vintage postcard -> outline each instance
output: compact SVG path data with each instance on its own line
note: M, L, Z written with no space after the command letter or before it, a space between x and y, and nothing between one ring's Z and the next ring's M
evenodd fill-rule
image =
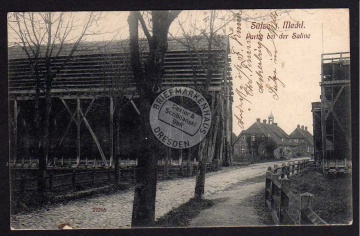
M327 9L255 9L197 10L62 12L8 12L8 97L9 115L10 225L12 230L121 229L156 227L165 228L292 226L319 226L353 225L351 108L350 37L349 9Z

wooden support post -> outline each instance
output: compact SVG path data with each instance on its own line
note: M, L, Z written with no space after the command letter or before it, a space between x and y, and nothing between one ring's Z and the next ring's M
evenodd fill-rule
M76 159L77 158L76 162L78 167L80 163L81 147L81 136L80 129L81 125L80 108L81 110L80 104L80 100L81 99L77 98L77 106L76 110L77 122L76 126L77 124L77 155Z
M279 190L277 186L272 182L277 181L279 182L279 179L280 175L278 174L272 174L271 177L272 184L271 185L271 212L272 210L273 220L274 220L276 225L280 224L279 223L279 217L278 213L280 205L277 204L276 199L276 198L278 195Z
M87 119L84 114L83 114L81 110L79 110L80 113L84 122L88 129L94 141L98 148L98 150L102 159L103 162L105 166L108 166L108 164L102 149L100 144L98 140L89 123Z
M13 156L14 164L16 164L17 160L18 138L18 107L17 100L14 100L14 115L13 132L14 139L13 152Z
M114 106L113 99L114 98L110 97L110 155L109 166L111 167L113 162L114 152L114 119Z
M20 187L20 191L21 193L25 193L26 183L26 177L25 179L23 175L21 175Z
M271 187L271 176L272 174L271 169L267 169L269 170L266 173L265 190L265 207L271 208L271 205L268 204L269 201L271 204L271 195L270 195L272 190Z
M49 174L49 188L51 192L53 189L53 174L51 171Z
M312 209L312 206L314 195L310 193L306 192L307 193L300 194L300 209L299 220L299 224L301 224L304 216L303 215L303 211L308 208Z
M281 179L283 179L284 178L286 173L284 172L286 172L286 168L285 163L282 163L281 172Z
M274 173L278 173L278 168L277 170L278 166L277 164L274 164Z
M72 172L72 186L75 190L76 186L76 172L74 169Z
M281 180L281 192L280 201L279 216L279 220L280 224L283 224L284 222L284 217L287 213L287 210L289 206L289 198L286 193L287 192L286 190L290 189L290 180L286 177L282 179Z

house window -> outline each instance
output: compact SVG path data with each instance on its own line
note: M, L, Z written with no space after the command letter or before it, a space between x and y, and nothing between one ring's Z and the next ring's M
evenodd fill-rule
M255 134L252 134L251 137L251 141L255 141Z
M298 139L294 139L294 142L297 143L298 143Z
M307 147L307 152L310 152L310 146Z
M281 141L284 142L284 140L285 139L281 138Z
M263 149L263 154L266 154L266 149Z
M268 134L267 137L270 137L270 134Z
M265 140L265 136L263 134L262 136L262 140Z
M243 147L242 145L240 149L241 153L244 153L245 151L244 145Z
M245 141L246 136L244 135L241 137L243 141L244 139Z

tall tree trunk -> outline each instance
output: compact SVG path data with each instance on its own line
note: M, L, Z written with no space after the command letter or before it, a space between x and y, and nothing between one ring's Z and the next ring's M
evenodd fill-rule
M199 146L200 150L200 151L197 174L196 179L195 191L194 198L199 199L200 199L203 197L205 190L205 179L206 169L208 144L210 135L209 137L208 135L201 143Z
M150 125L149 118L149 114L152 102L155 98L160 89L161 84L164 72L164 66L165 54L167 50L167 36L170 25L179 13L179 11L152 11L152 29L153 35L151 36L144 23L140 12L131 12L128 19L130 34L130 45L131 65L138 92L140 99L140 106L141 132L139 144L141 149L138 161L136 181L133 206L132 223L132 227L151 226L155 221L155 205L157 174L157 159L156 155L158 147L157 145L161 145L153 134ZM149 46L148 56L143 69L141 63L139 49L138 24L140 20L144 32L147 37Z
M115 157L114 163L115 167L114 168L114 176L116 186L118 183L119 185L119 173L120 167L119 169L120 159L120 154L121 150L120 143L123 141L121 140L120 139L121 132L120 121L120 108L117 108L114 113L115 128L114 131L115 134L113 134L115 137L115 144L113 148L114 148L114 159Z
M136 176L136 183L135 187L133 208L132 221L132 227L150 226L154 224L155 218L155 201L156 195L157 173L157 145L159 145L155 139L155 137L152 133L149 120L150 104L150 100L146 100L141 103L140 107L141 117L141 131L139 143L141 146L140 154L138 160Z

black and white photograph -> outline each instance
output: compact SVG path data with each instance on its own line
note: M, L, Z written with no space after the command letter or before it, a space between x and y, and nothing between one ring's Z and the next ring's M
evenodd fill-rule
M272 227L277 226L350 226L354 223L353 186L353 158L351 92L350 11L346 8L324 8L320 9L233 9L110 11L17 11L7 13L8 69L8 116L9 150L8 159L10 194L10 227L12 231L25 230L131 229L138 228Z

